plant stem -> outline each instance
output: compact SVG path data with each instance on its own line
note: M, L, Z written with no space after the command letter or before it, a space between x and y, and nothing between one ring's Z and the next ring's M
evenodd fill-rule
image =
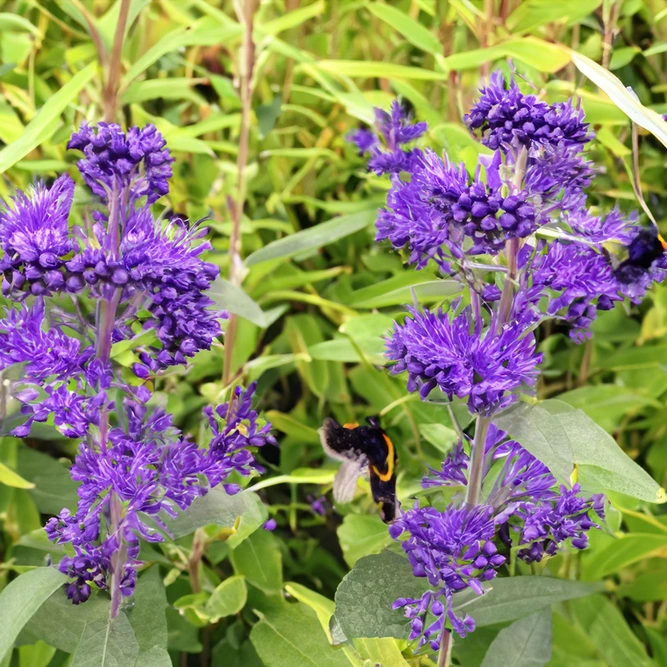
M503 326L507 323L511 310L514 293L514 285L517 275L517 262L520 243L518 238L510 238L506 243L505 251L507 256L508 268L507 274L505 278L498 311L498 316L496 324L496 333L499 333ZM525 175L528 155L526 147L522 147L516 159L514 174L510 190L514 193L520 191L522 187Z
M476 424L474 440L472 444L472 448L468 481L467 485L465 502L468 509L474 508L479 502L482 482L485 453L485 447L486 437L490 423L490 418L478 414Z
M248 160L250 124L252 105L252 78L255 62L255 46L253 40L253 27L254 15L257 8L257 0L235 0L234 4L239 21L244 27L243 39L240 53L238 79L241 102L241 118L237 164L237 188L236 199L230 207L232 222L229 251L230 270L229 275L231 284L238 286L242 282L241 238L240 229L246 194L246 171ZM223 386L228 386L231 377L233 350L238 324L236 315L232 313L225 334L223 378Z
M449 667L450 663L453 644L452 632L444 627L442 634L439 654L438 659L438 667Z
M105 85L103 91L103 112L105 122L113 122L116 116L118 101L118 92L120 87L122 50L131 0L121 0L120 8L108 71Z
M123 571L127 555L127 546L124 542L120 530L122 519L122 503L115 492L111 492L110 504L111 522L110 531L111 535L118 533L117 538L120 547L111 555L111 579L110 588L111 602L110 615L112 619L116 618L119 612L122 598L121 583Z

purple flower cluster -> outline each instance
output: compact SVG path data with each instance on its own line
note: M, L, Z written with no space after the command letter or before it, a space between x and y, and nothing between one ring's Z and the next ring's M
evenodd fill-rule
M210 432L209 445L202 447L174 427L168 414L147 406L151 393L144 381L168 366L183 364L201 349L208 349L220 333L220 317L207 293L219 268L201 258L210 245L202 239L206 230L176 218L166 221L154 217L151 206L167 193L172 160L161 135L152 125L123 132L118 125L100 123L96 128L84 124L68 145L84 154L78 164L83 180L100 200L85 231L69 223L75 184L67 175L59 177L50 188L39 184L29 194L18 193L0 215L0 267L3 295L14 301L0 316L0 371L20 364L22 378L12 383L12 394L22 406L19 413L11 416L14 436L27 437L34 422L50 421L64 436L82 439L71 473L78 485L79 503L74 515L65 510L46 525L49 538L59 544L70 544L72 549L60 562L59 569L73 579L67 594L75 604L87 600L95 588L110 590L113 616L117 615L122 597L133 594L141 539L160 542L169 533L165 521L220 483L231 494L240 488L226 481L233 472L246 476L256 469L252 449L274 441L266 424L252 407L255 384L244 391L237 386L227 403L205 410ZM128 382L124 370L115 364L112 345L136 337L145 343L129 345L136 357L132 368L139 381ZM68 294L71 300L50 300L48 296Z
M125 190L131 199L136 199L146 196L148 204L152 204L170 191L168 182L172 175L171 164L173 160L165 147L167 142L152 124L142 128L132 127L124 134L119 125L100 122L96 127L83 123L78 132L73 133L67 147L82 152L85 157L78 162L77 166L85 182L96 195L108 201Z
M499 568L507 563L511 548L518 547L517 557L529 563L554 555L567 542L580 551L588 545L586 532L597 525L591 517L592 512L604 519L604 501L601 495L582 497L578 485L568 488L560 486L546 466L491 424L486 438L483 476L491 479L486 497L473 508L459 507L454 502L442 512L433 507L416 507L403 514L389 529L393 538L399 539L416 576L427 578L431 588L419 599L398 599L393 608L404 608L411 627L410 639L419 639L419 647L429 641L434 651L438 648L445 617L449 619L453 629L462 637L475 629L474 620L467 613L462 617L456 614L455 593L469 588L479 595L484 594L482 583L494 579ZM467 486L470 460L460 441L448 455L439 471L433 470L423 481L424 489L444 485ZM424 620L430 611L436 620L426 628Z
M470 412L489 415L510 405L516 397L512 392L535 384L542 355L535 353L535 340L532 333L522 334L518 326L506 325L497 335L492 328L482 335L474 330L469 311L465 311L453 318L450 313L412 310L402 326L397 324L387 344L387 357L395 362L390 371L395 374L408 371L408 390L418 391L425 400L436 386L451 399L455 397L467 399Z
M122 595L131 595L135 584L140 538L152 542L162 541L169 531L164 518L177 516L177 511L187 509L195 499L226 479L233 470L245 476L253 471L253 456L248 448L261 446L272 439L268 432L269 425L260 421L252 406L255 384L244 392L238 387L232 402L207 411L212 434L210 445L203 450L173 427L170 416L159 410L149 412L145 405L132 401L124 401L127 429L112 428L103 450L100 442L82 443L71 471L72 478L80 484L78 491L80 499L75 515L66 510L48 521L46 528L49 539L58 544L71 543L76 555L61 559L59 569L74 580L68 589L68 596L77 604L88 599L93 585L99 589L109 589L111 573L119 576ZM237 492L238 487L226 485L228 492ZM116 560L123 569L120 573L114 571ZM126 558L117 559L121 549L126 551Z
M456 592L469 588L481 595L483 591L482 584L494 578L499 567L505 563L505 557L498 553L493 541L496 529L493 517L493 508L481 505L470 509L450 506L443 513L432 507L411 509L398 518L390 528L390 533L395 540L405 534L409 535L401 544L417 577L426 577L433 590L427 591L420 599L400 598L393 605L393 609L404 608L406 617L410 619L410 641L419 638L419 647L429 642L434 650L438 649L445 620L449 619L453 629L462 637L475 629L474 620L467 614L460 618L453 609L453 597ZM436 619L425 628L425 619L429 611Z
M409 171L411 164L422 153L417 149L403 149L404 146L415 141L426 132L428 125L424 122L412 123L409 116L398 101L394 101L391 107L390 113L380 109L375 110L375 126L379 135L368 129L362 128L350 134L347 138L357 146L360 155L370 154L369 169L380 175L388 173L397 174L403 171Z
M4 296L24 292L34 296L70 288L65 283L62 271L66 258L79 246L69 231L68 221L74 193L74 182L68 175L63 175L49 188L42 184L35 185L30 193L16 192L11 206L7 206L0 214L0 247L3 252L0 262L0 272L2 276L2 292Z
M574 342L586 341L598 312L614 308L617 302L638 303L652 284L667 278L667 244L655 227L640 227L635 214L625 215L617 207L604 214L589 205L586 191L596 172L584 149L593 137L581 108L569 102L551 104L533 95L524 95L513 78L507 85L501 73L495 73L464 121L493 153L480 156L474 174L425 147L392 158L397 168L370 168L379 173L390 173L391 183L386 206L378 212L377 240L388 240L395 249L408 249L408 262L421 269L434 264L442 275L459 283L464 295L451 301L447 312L415 306L387 338L386 351L391 373L405 375L409 392L418 392L423 401L464 400L475 418L474 439L457 443L438 471L432 469L422 484L426 489L444 484L462 487L444 511L417 505L398 518L390 530L393 537L400 540L417 577L427 577L431 588L422 598L395 601L410 621L410 638L436 649L447 626L462 635L474 629L474 620L457 612L457 592L469 588L480 595L483 582L492 579L512 554L529 564L551 556L566 546L583 550L588 544L587 532L604 518L604 501L601 495L586 496L578 485L560 485L546 466L493 425L494 416L536 385L542 355L536 352L535 332L542 321L555 319L567 323ZM379 151L377 136L360 132L356 138L361 151Z
M539 99L534 95L524 95L513 78L508 89L505 85L504 75L500 70L490 75L490 83L481 89L479 99L463 119L472 130L481 130L483 134L483 143L493 150L506 146L520 144L526 146L537 144L565 145L579 147L592 139L581 108L575 108L569 103L559 103L551 105Z

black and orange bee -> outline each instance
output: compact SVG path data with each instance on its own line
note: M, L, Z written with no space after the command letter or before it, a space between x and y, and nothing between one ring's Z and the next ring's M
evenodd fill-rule
M342 462L333 483L334 499L339 502L350 502L353 498L358 478L367 473L370 479L371 490L374 501L380 505L380 516L385 523L391 523L400 511L396 496L396 479L397 453L391 440L381 427L377 418L368 418L368 425L350 424L339 425L333 418L327 418L319 431L322 446L327 454Z
M627 249L627 258L616 267L614 273L621 282L628 284L635 282L649 269L654 261L664 255L667 250L667 243L655 226L641 228Z

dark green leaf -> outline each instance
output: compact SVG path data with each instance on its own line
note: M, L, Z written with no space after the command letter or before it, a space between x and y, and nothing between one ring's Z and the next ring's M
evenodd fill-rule
M107 618L86 623L83 633L71 661L72 667L123 667L134 665L139 654L139 647L131 626L125 614L121 611L115 619Z
M43 567L34 569L18 577L7 586L0 594L0 641L0 660L2 660L11 649L20 632L34 614L49 597L66 582L66 577L53 567Z
M268 594L280 592L282 585L282 558L275 538L269 531L257 530L247 539L234 549L231 556L232 563L237 574L244 575L248 582Z
M518 440L521 445L546 464L555 475L564 481L568 480L576 463L579 483L586 489L615 491L651 502L665 502L665 493L649 474L628 457L610 435L583 413L558 400L553 399L534 404L518 403L494 418L494 423Z
M491 644L482 663L482 667L543 667L550 661L552 650L552 613L550 609L545 609L517 621L501 631Z
M266 667L341 667L350 667L350 663L344 652L330 645L314 611L301 603L284 606L261 615L260 620L253 628L250 634L251 640L259 656Z
M391 637L402 638L406 636L407 623L402 611L392 609L393 602L400 597L419 598L427 588L427 582L414 576L412 568L406 558L398 554L386 550L381 553L361 558L344 578L337 589L335 596L336 607L335 618L345 636L350 638L361 637Z
M232 547L240 543L258 528L266 519L267 513L263 504L257 495L249 491L244 491L234 495L229 495L220 487L216 487L208 492L204 497L197 498L189 508L175 519L165 521L171 533L176 539L192 533L197 529L209 525L216 525L224 528L233 529L226 539Z

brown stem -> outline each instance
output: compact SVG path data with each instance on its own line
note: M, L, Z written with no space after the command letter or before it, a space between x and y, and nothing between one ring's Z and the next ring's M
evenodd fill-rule
M104 120L107 122L113 122L116 116L118 101L118 92L120 87L121 73L121 58L126 26L130 7L131 0L121 0L121 4L116 29L110 62L107 74L107 78L103 93L103 102Z
M609 68L610 61L612 53L612 44L616 28L620 6L620 2L616 1L612 1L608 15L605 11L603 15L604 28L604 32L602 50L602 65L605 69Z
M442 633L440 649L438 660L438 667L449 667L450 663L453 644L453 639L451 631L445 628L444 628Z
M96 27L93 18L80 0L71 0L72 3L85 19L89 34L89 35L95 46L98 55L98 59L102 67L106 67L108 56L107 50L101 37L101 36Z
M484 18L480 32L480 47L483 49L489 46L489 35L493 32L494 14L494 0L484 0ZM481 70L482 76L486 79L489 74L489 62L482 63Z
M232 284L237 286L242 282L241 259L241 237L240 230L246 194L246 171L248 160L250 125L252 106L252 78L255 62L255 46L253 40L253 22L258 3L257 0L235 0L234 4L239 22L243 24L244 30L239 62L239 90L241 101L241 118L237 164L237 187L236 200L230 208L232 223L229 252L230 270L229 277ZM231 379L233 349L237 328L237 316L232 314L225 334L223 378L223 386L227 385Z
M192 554L188 562L188 565L192 588L194 593L200 592L201 588L199 572L199 566L203 557L205 548L205 534L200 531L202 530L196 530L194 536L192 550Z

